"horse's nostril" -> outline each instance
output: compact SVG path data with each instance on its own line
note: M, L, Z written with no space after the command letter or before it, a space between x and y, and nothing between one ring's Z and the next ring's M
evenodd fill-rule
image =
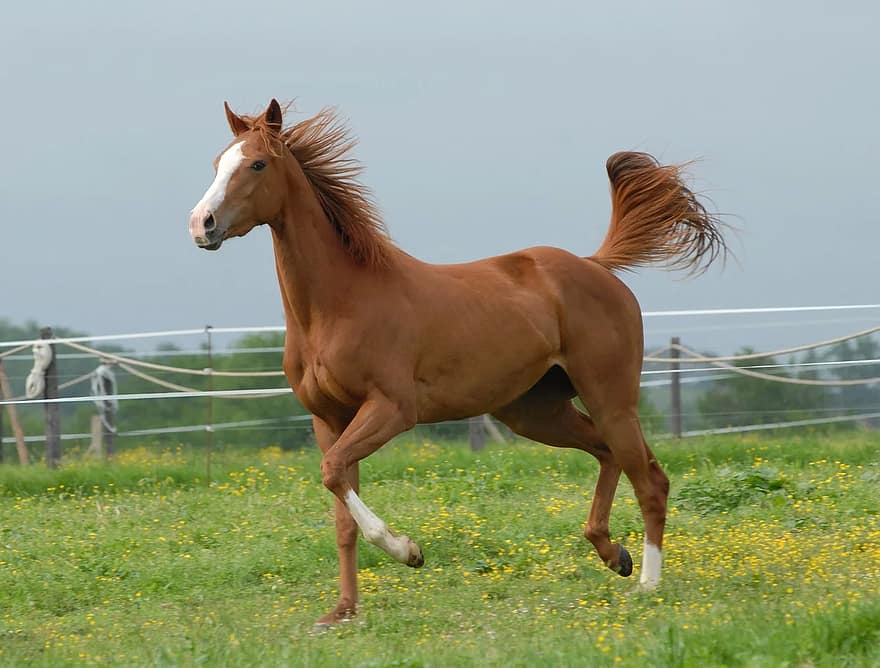
M204 230L207 232L213 231L216 227L216 223L212 213L204 220Z

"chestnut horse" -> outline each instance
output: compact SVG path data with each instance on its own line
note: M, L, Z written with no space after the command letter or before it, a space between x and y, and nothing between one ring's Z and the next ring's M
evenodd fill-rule
M407 566L422 566L422 551L410 537L395 534L358 496L358 462L413 425L491 414L522 436L553 446L581 449L599 459L598 481L584 533L606 566L624 577L632 574L632 559L624 546L610 541L609 514L621 471L630 479L646 526L640 585L649 589L659 583L669 481L643 438L638 412L643 336L640 307L630 290L612 272L657 261L698 272L726 250L719 222L682 182L678 166L661 166L647 153L619 152L607 160L613 206L608 234L595 255L584 258L556 248L538 247L464 264L434 265L417 260L391 243L367 189L356 180L361 168L348 154L353 142L330 110L285 128L280 105L274 99L260 116L238 116L225 106L234 139L216 160L216 178L190 215L190 234L199 247L212 250L264 223L270 228L286 324L284 372L299 401L312 413L324 484L334 495L340 574L339 603L317 623L330 625L354 615L358 602L356 548L358 526L367 540ZM572 404L578 396L589 414Z

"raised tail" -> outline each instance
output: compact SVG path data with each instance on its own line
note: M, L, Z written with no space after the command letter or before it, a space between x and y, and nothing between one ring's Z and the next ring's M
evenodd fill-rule
M619 152L609 157L606 166L611 186L612 210L610 225L606 237L597 252L591 258L610 270L629 269L653 263L665 262L667 267L688 270L692 273L702 273L718 255L726 256L728 250L722 232L723 225L717 216L711 214L682 180L682 167L677 165L660 165L650 154L635 152Z

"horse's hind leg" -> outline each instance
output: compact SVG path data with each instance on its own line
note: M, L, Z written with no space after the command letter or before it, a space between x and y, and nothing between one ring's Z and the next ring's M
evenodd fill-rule
M579 378L592 378L588 375L571 373L572 380L595 422L596 428L613 455L615 460L630 480L639 503L645 525L644 551L640 581L643 588L650 589L658 584L661 570L661 554L669 489L669 481L644 439L638 415L638 372L626 374L622 367L618 373L600 374L604 381L602 385L578 382Z
M632 572L632 558L623 546L610 540L609 526L610 510L621 472L620 467L598 433L590 417L577 410L568 399L546 398L528 394L493 414L519 435L556 447L576 448L592 454L599 460L600 470L588 520L584 528L584 535L593 545L603 562L611 569L623 576L629 576Z
M661 555L669 490L669 481L652 452L645 442L637 412L633 410L625 413L612 415L600 421L600 430L606 438L617 460L630 480L640 505L645 525L644 549L640 583L646 590L654 587L659 583L662 559Z

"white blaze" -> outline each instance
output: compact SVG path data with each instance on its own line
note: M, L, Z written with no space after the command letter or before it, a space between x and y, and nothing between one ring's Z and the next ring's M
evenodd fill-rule
M661 550L655 545L647 541L647 538L644 543L642 570L640 577L640 583L644 589L652 589L659 584L662 561L662 557Z
M220 157L215 178L211 185L202 198L193 210L194 213L202 210L212 213L216 212L224 200L229 180L244 158L242 147L245 141L241 141L228 148Z

